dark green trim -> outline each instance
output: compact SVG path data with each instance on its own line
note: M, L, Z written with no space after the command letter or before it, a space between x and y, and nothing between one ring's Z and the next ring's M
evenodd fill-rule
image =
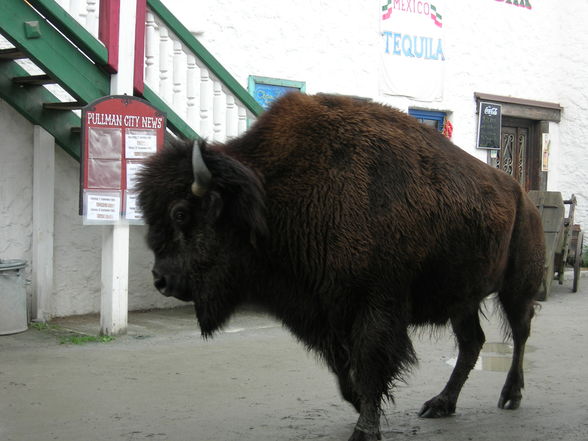
M54 0L27 0L55 26L62 32L88 56L95 62L100 65L106 65L108 61L108 55L107 50L103 44L93 36Z
M90 102L99 97L109 94L110 81L109 76L88 59L80 54L79 50L54 28L49 24L31 7L24 2L25 1L0 1L0 32L18 48L24 50L33 61L45 72L58 81L60 85L78 101ZM28 39L25 34L24 21L39 21L40 38Z
M57 101L57 98L42 86L19 86L13 83L12 78L26 76L27 72L14 61L0 61L0 97L32 123L41 126L55 138L56 143L64 149L70 156L79 161L80 155L80 132L72 133L72 128L79 128L81 123L80 118L73 112L43 110L42 103Z
M207 67L247 108L250 111L256 116L259 116L264 110L253 98L216 59L159 0L147 0L148 5L158 16L177 36Z
M189 139L195 139L200 138L198 134L178 115L155 93L146 85L145 86L143 94L143 98L150 102L155 107L162 112L166 114L168 127L177 135Z

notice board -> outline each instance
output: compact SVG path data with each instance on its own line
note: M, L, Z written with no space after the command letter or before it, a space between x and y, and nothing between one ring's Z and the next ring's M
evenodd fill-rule
M135 187L137 175L146 159L151 155L163 148L166 128L166 115L144 100L127 95L119 96L114 95L101 98L87 105L82 111L81 184L80 210L85 224L115 224L121 222L142 223L142 217L136 204L137 198Z
M500 149L501 145L501 105L487 102L480 102L479 113L477 147L483 149Z

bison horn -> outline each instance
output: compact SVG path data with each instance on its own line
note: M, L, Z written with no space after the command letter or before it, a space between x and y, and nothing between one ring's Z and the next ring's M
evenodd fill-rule
M211 174L203 159L200 147L197 141L194 141L193 148L192 162L194 177L194 181L191 188L193 194L198 197L202 197L208 189L211 179Z

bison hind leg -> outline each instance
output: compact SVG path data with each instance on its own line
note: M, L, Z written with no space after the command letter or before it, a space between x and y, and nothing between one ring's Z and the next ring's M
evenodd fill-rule
M513 353L512 362L498 402L498 407L502 409L517 409L520 405L522 399L522 395L521 391L524 387L523 361L525 349L525 345L530 333L530 323L534 313L534 302L532 298L534 291L527 297L515 297L512 292L503 291L498 296L510 328L513 342Z
M476 362L480 351L485 341L485 337L479 321L478 311L477 311L456 318L452 318L451 322L458 344L459 351L457 361L449 380L443 390L436 396L425 403L419 412L419 416L423 418L432 418L445 417L455 413L456 405L461 390Z

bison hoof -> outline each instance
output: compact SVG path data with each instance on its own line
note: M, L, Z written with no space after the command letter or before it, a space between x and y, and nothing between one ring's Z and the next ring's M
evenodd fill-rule
M522 398L522 396L509 397L504 395L501 395L501 396L498 403L498 407L502 409L514 410L519 408Z
M381 434L378 430L378 433L368 433L355 429L349 441L380 441L382 438Z
M426 402L423 406L419 412L419 417L424 418L435 418L446 417L452 415L455 411L455 403L450 402L446 397L441 396L437 396Z
M498 403L498 407L502 409L506 409L513 410L519 408L522 399L521 388L520 386L513 385L512 382L507 381L501 392L500 397Z

